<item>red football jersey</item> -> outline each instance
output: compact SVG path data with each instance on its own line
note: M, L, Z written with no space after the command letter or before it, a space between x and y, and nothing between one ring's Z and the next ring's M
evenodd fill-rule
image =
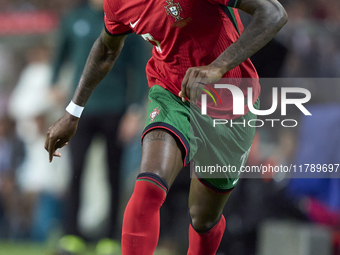
M135 32L154 45L153 54L147 65L146 70L149 86L160 85L177 96L181 88L181 84L186 72L189 67L208 65L216 59L225 49L239 38L239 34L244 30L237 10L233 8L228 8L226 13L220 5L235 7L237 0L115 0L104 0L105 24L106 31L112 35L118 35ZM230 90L222 89L216 89L223 102L223 106L216 107L212 101L208 99L208 114L215 118L236 118L232 114L232 102ZM224 78L258 78L256 70L249 59L225 74ZM260 89L258 82L251 82L253 87L253 103L259 97ZM239 86L246 97L247 93L246 82L236 82L239 84L232 84ZM248 112L247 105L244 112Z

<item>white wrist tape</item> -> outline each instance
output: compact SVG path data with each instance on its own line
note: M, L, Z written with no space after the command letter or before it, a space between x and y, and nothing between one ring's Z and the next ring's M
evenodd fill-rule
M66 111L72 115L76 117L80 118L81 115L84 109L84 107L77 105L71 101L67 107L66 106Z

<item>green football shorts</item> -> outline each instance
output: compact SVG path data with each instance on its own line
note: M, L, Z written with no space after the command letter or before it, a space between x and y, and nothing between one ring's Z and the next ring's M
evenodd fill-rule
M254 120L258 117L249 111L246 115L232 120L221 120L214 123L214 119L206 115L201 115L201 110L188 102L184 102L178 97L160 86L156 85L150 88L149 95L149 99L148 114L145 128L142 137L142 141L146 133L154 129L166 129L178 138L184 147L185 151L184 165L191 165L192 173L196 175L200 182L212 190L219 193L226 193L231 192L238 182L241 168L245 163L248 157L255 133L255 127L247 125L249 120ZM259 109L259 98L254 105L255 109Z

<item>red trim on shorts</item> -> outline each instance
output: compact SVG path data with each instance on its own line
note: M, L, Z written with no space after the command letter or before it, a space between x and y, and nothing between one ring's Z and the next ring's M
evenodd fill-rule
M182 139L178 133L177 135L177 132L181 133L178 130L171 126L172 125L167 124L169 127L162 126L162 123L160 123L160 124L156 126L152 126L146 129L145 130L142 135L141 138L141 144L143 144L143 139L147 132L148 132L154 129L165 129L169 131L177 137L180 141L185 149L185 151L184 166L186 166L190 163L188 162L187 164L188 152L189 148L187 148L186 144ZM170 129L173 128L174 130ZM182 134L181 135L182 137Z
M193 167L192 171L197 179L199 180L201 184L205 186L207 188L215 193L220 194L227 194L232 192L235 187L234 187L230 189L225 189L225 191L223 191L223 189L218 188L214 186L205 179L201 178L198 177L194 170L194 168ZM207 184L209 183L210 185Z

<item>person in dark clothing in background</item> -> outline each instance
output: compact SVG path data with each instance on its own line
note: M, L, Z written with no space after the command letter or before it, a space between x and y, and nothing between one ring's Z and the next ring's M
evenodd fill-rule
M124 113L131 114L132 105L140 103L147 86L144 68L149 57L142 48L146 47L142 39L136 36L131 36L125 43L126 50L121 55L116 63L115 67L101 83L88 104L81 123L79 125L77 134L70 143L72 178L67 204L65 227L64 231L68 235L82 236L77 225L80 200L80 185L84 168L85 157L92 140L97 134L105 137L108 163L111 201L108 229L105 237L110 238L117 237L117 216L119 200L119 173L122 148L117 138L121 119ZM53 67L52 86L56 85L64 62L68 59L74 66L75 72L70 92L76 88L87 58L93 44L98 37L103 28L103 14L102 0L89 0L89 2L74 9L62 20L58 47L55 62Z
M15 134L15 121L7 115L0 112L0 238L10 238L14 239L28 236L29 230L29 219L27 216L27 204L24 197L20 192L17 180L17 173L26 156L26 152L23 141Z

